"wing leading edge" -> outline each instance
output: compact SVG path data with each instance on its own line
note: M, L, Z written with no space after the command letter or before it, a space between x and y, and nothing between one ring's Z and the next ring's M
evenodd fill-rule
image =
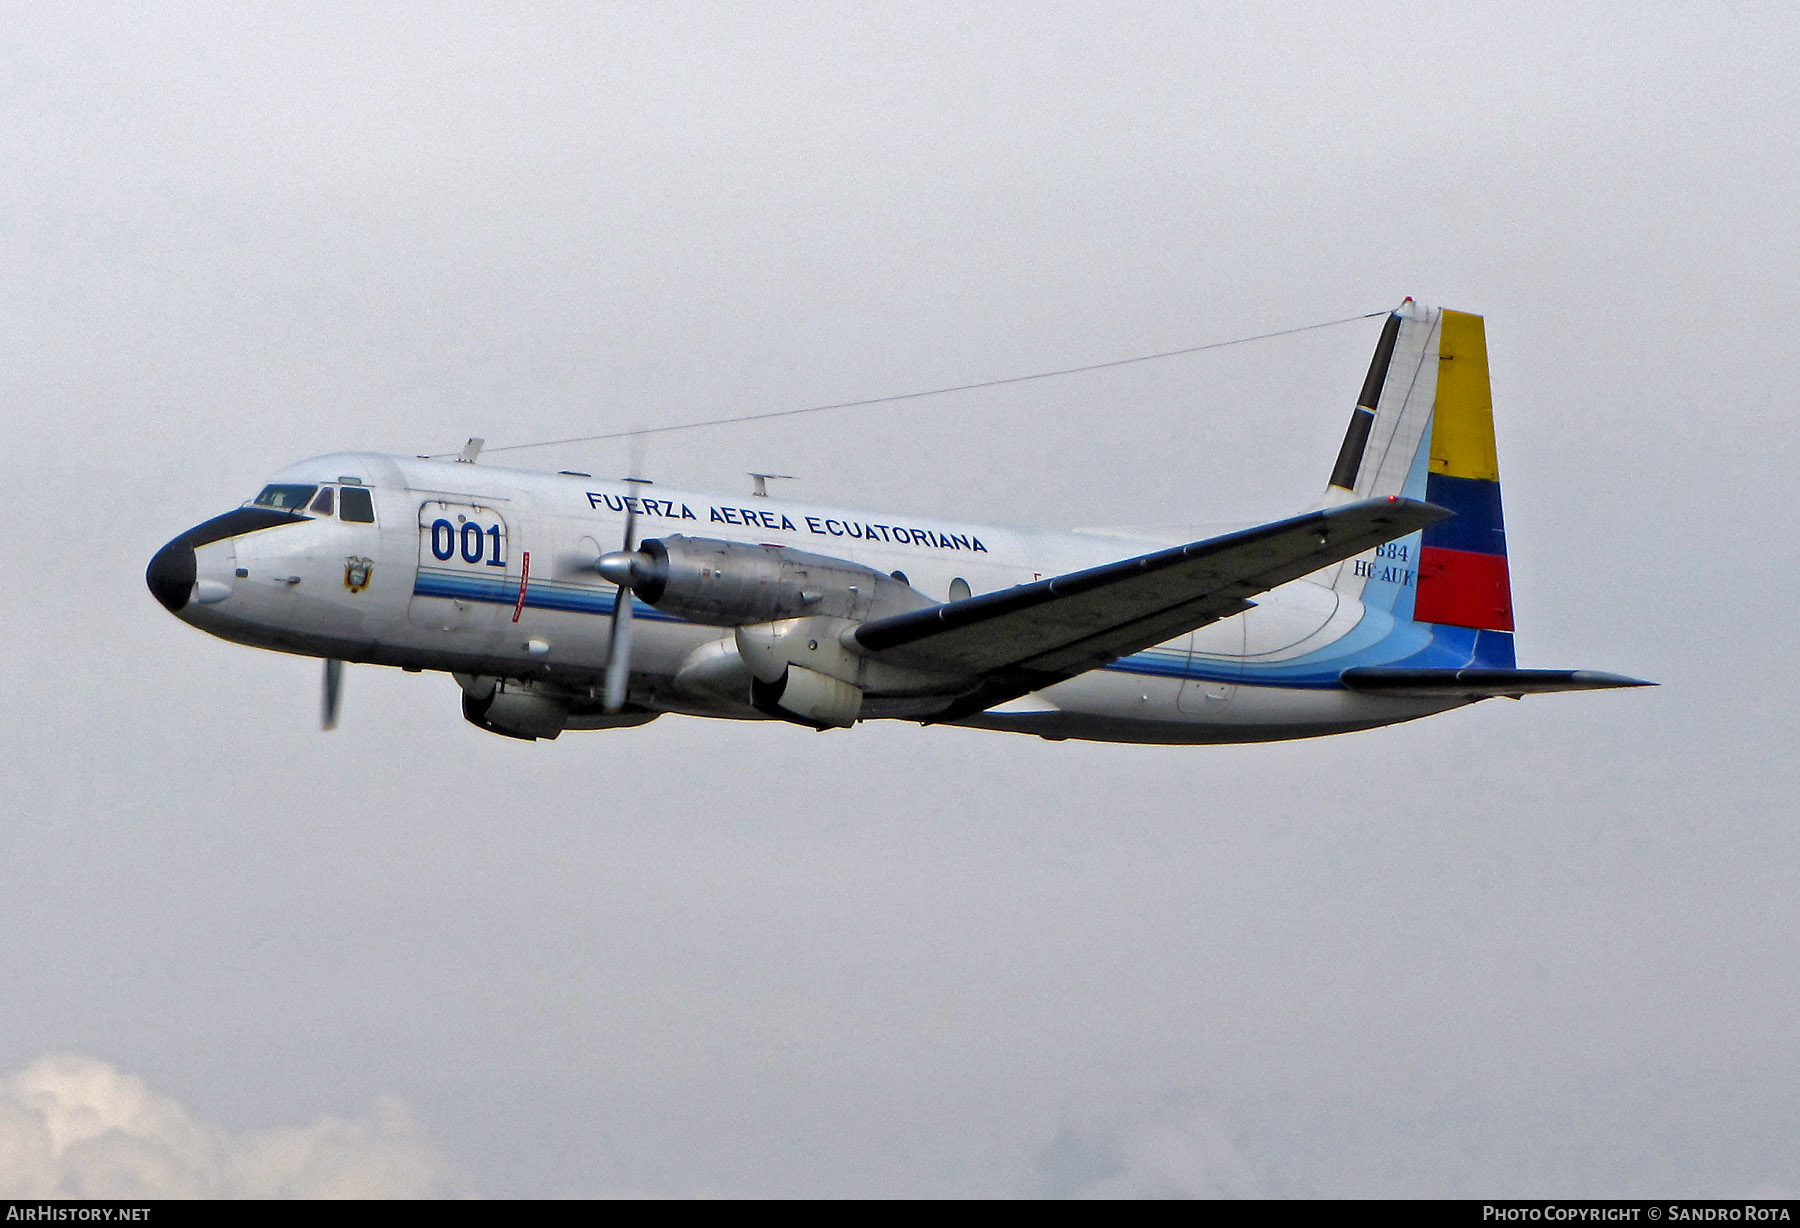
M1445 519L1452 513L1424 502L1398 498L1357 502L941 606L866 622L853 633L859 650L870 657L904 667L984 679L979 691L955 705L954 713L964 715L1095 668L1251 607L1253 596Z

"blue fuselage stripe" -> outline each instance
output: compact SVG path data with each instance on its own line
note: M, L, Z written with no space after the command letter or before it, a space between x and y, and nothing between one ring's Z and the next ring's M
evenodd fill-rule
M1303 689L1338 689L1341 670L1354 666L1384 665L1423 668L1461 668L1476 664L1496 664L1501 655L1511 659L1511 638L1470 629L1389 622L1384 616L1366 618L1341 638L1313 652L1283 662L1192 657L1182 650L1159 645L1116 661L1103 668L1113 673L1187 681ZM510 607L518 601L518 578L420 568L412 595ZM611 615L616 591L610 587L534 581L528 586L525 605L529 609L593 615ZM634 617L674 625L687 622L634 599Z

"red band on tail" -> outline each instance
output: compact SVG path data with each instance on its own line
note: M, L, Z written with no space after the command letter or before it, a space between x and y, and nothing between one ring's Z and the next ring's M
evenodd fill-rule
M1504 556L1425 546L1420 551L1420 566L1414 616L1417 621L1509 632L1514 629L1508 566Z

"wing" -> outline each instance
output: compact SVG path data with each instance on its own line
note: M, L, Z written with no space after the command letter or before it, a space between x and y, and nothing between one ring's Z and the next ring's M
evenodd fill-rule
M863 654L898 666L984 679L981 689L956 709L978 702L983 707L1098 667L1250 607L1251 597L1448 517L1451 512L1408 499L1378 499L1345 505L941 606L866 622L853 633Z

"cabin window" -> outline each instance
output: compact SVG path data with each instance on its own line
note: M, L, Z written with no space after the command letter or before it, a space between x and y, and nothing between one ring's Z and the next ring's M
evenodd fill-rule
M344 487L339 493L339 515L343 521L357 523L375 523L375 516L371 492L367 488L357 487Z
M910 582L905 572L900 570L896 570L891 573L891 577L902 584L910 586Z
M969 584L964 578L958 577L953 579L949 587L948 598L950 602L955 602L969 599L973 593Z
M306 507L318 489L317 485L303 484L271 484L266 486L253 502L255 506L287 511L298 511Z
M311 511L321 516L328 517L333 514L333 489L327 486L320 489L310 506Z

